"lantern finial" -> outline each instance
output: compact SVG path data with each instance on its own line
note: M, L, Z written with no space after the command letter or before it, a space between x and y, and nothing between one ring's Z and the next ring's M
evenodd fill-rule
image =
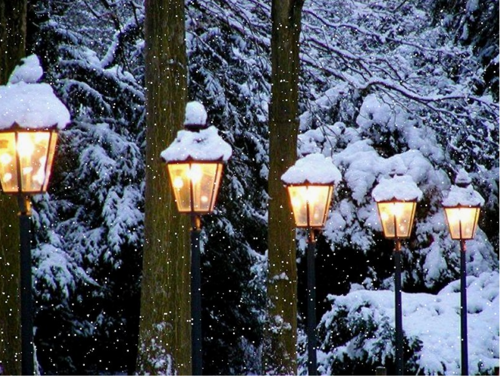
M184 126L186 130L193 131L199 131L207 128L207 113L205 108L203 104L197 101L192 101L187 103L185 113L185 117Z

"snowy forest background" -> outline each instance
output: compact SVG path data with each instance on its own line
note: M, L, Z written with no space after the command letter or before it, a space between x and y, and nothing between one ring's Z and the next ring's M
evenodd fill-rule
M411 175L425 195L418 207L413 237L403 247L403 304L407 374L459 374L460 360L459 323L459 243L450 239L440 204L461 167L468 171L475 187L486 200L476 238L468 243L468 266L470 369L472 374L492 374L499 361L498 71L498 0L333 1L309 0L305 2L301 40L300 129L298 156L315 151L330 156L343 175L317 250L317 296L320 350L318 360L322 374L372 374L376 365L393 366L393 244L382 237L370 193L379 178L395 173ZM28 52L38 54L46 73L42 81L50 83L71 112L72 124L62 132L48 194L34 199L34 252L36 351L42 372L49 374L134 373L137 347L144 210L144 139L145 125L143 3L129 0L30 1L28 11ZM189 99L201 101L208 110L209 120L233 147L233 156L226 169L216 212L204 219L202 266L204 374L262 374L261 349L265 320L268 144L267 118L270 95L270 3L257 0L195 0L186 2L186 21L189 68ZM304 264L305 234L298 232L299 312L304 313ZM299 372L305 374L305 335L299 330Z

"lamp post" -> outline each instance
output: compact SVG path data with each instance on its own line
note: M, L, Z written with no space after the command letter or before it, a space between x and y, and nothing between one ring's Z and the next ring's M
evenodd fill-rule
M457 177L455 186L452 186L448 195L443 202L447 224L452 239L456 240L460 240L460 259L461 315L461 375L468 376L468 347L467 324L467 304L466 281L466 240L474 239L481 207L484 203L484 199L473 188L469 177L465 170L461 169Z
M409 238L411 234L416 207L416 202L421 198L422 194L410 176L396 176L390 179L382 179L372 192L372 196L377 203L377 209L383 232L385 238L393 239L395 243L394 255L395 263L395 310L396 344L396 375L403 375L404 371L403 338L402 313L401 284L401 240Z
M31 250L30 246L31 232L30 227L31 205L30 196L46 192L57 140L57 133L56 126L42 129L28 129L14 123L11 127L0 129L0 183L4 193L17 196L20 210L19 214L20 228L21 306L21 331L22 375L34 375L33 319L32 279L31 262Z
M201 285L200 240L201 226L201 215L211 213L214 208L219 189L224 163L228 161L232 152L231 147L219 136L216 127L206 127L207 114L202 104L198 102L189 102L186 107L186 115L184 124L185 130L179 131L175 140L170 146L161 153L161 157L167 164L167 168L174 197L179 212L190 214L192 223L191 232L191 305L192 327L192 375L202 375L202 368Z
M311 154L299 160L283 174L282 179L287 189L290 200L295 221L297 228L304 228L308 230L307 267L307 303L306 330L308 341L308 375L317 375L316 337L315 333L316 327L316 298L315 275L315 261L316 235L325 224L335 184L340 181L341 175L337 168L332 163L330 158L326 158L320 154Z

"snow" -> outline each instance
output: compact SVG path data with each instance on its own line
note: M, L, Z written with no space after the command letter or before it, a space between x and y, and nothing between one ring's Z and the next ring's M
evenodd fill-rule
M421 341L421 347L416 354L419 372L428 375L444 374L449 375L460 375L460 280L450 283L436 295L424 293L402 293L403 329L405 337L412 341ZM472 375L479 373L480 365L484 370L493 369L499 363L499 351L498 347L499 337L499 278L498 271L482 273L479 277L467 276L469 368ZM359 285L355 285L349 294L341 296L329 296L333 308L322 317L321 324L328 329L335 326L337 312L347 310L348 316L353 321L356 317L364 322L386 323L394 327L394 291L371 291L360 289ZM361 345L357 337L333 349L333 358L341 359L347 356L353 359L368 353L368 360L377 360L382 354L375 354L386 351L389 355L394 352L391 339L382 352L374 342L375 338L365 338ZM321 351L318 357L323 372L327 372L328 355ZM376 330L376 334L382 337L383 325ZM350 342L359 342L356 346ZM390 334L395 330L389 328ZM359 346L364 350L360 353Z
M0 130L9 128L16 124L23 128L40 129L56 126L62 130L70 121L70 115L68 109L55 95L52 88L49 84L32 82L40 74L41 68L37 57L33 55L23 60L25 63L15 69L11 78L11 82L4 86L0 86Z
M314 153L306 156L300 159L282 175L281 179L286 184L302 184L306 183L317 184L338 184L342 178L340 171L334 165L331 158L318 153Z
M207 121L207 113L204 106L199 102L193 101L187 103L185 111L185 118L184 125L205 125Z
M161 152L161 156L166 162L185 161L190 159L202 161L220 161L218 160L228 161L232 153L232 147L218 135L218 130L213 126L206 129L196 132L184 130L179 131L175 140L168 148Z
M485 201L481 195L470 185L466 187L460 187L453 185L450 190L447 197L443 201L443 207L467 206L479 207L483 206Z
M383 201L387 201L395 199L403 201L420 200L422 197L422 192L416 185L411 176L407 175L402 175L387 179L386 178L382 178L379 184L373 189L372 194L373 199L378 202Z
M43 74L43 70L40 64L39 58L35 55L31 55L22 59L23 64L16 66L9 79L9 84L16 84L20 82L31 83L35 83L39 81Z

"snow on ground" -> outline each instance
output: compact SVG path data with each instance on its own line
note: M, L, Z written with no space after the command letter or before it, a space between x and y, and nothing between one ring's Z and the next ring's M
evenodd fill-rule
M460 341L460 281L458 280L449 284L436 295L424 293L402 293L403 327L406 338L418 338L422 343L422 347L417 355L420 372L429 375L443 374L448 375L460 375L461 346ZM499 365L499 278L498 271L482 273L479 277L467 276L468 319L469 372L473 375L485 370L491 369ZM332 309L323 316L322 322L332 321L336 306L350 308L352 315L362 307L366 316L371 316L377 322L385 318L390 324L394 324L394 291L367 291L356 285L349 294L342 296L329 296L333 300ZM342 346L336 357L353 349L348 346ZM318 360L326 360L327 355L320 353ZM365 345L365 351L371 352Z

